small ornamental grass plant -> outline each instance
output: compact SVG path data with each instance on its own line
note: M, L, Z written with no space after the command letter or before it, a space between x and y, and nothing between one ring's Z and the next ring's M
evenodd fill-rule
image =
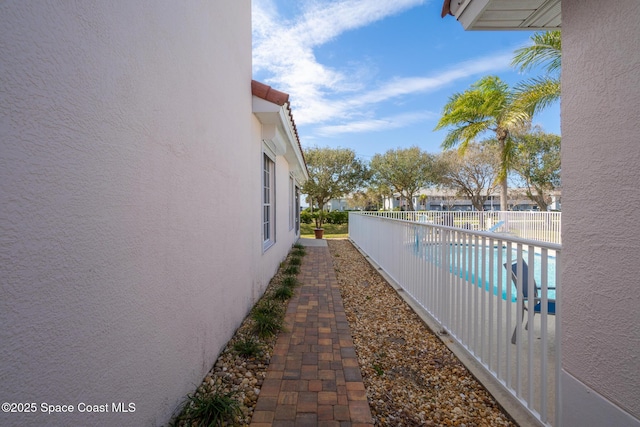
M227 425L236 425L237 417L241 414L240 403L235 397L235 392L225 392L220 388L206 387L202 386L193 394L187 396L187 400L182 413L176 420L175 426L181 420L185 425L194 426L211 426L215 427Z
M274 335L284 328L284 311L280 302L269 299L260 302L254 309L251 315L254 322L254 331L260 338L267 338Z
M262 346L258 340L252 336L247 337L234 343L233 348L235 352L244 357L255 357L262 353Z
M273 297L276 299L283 301L290 299L294 294L294 291L292 287L287 286L283 284L281 284L275 291Z
M300 284L296 276L290 275L288 275L283 278L282 283L283 286L287 287L292 289L298 287Z
M256 405L247 402L245 393L254 392L256 385L251 385L249 390L232 382L233 376L216 376L214 370L240 359L249 359L262 366L265 374L269 361L263 357L272 352L278 332L285 330L284 320L287 302L294 294L296 287L300 285L296 276L299 272L301 258L306 254L304 246L295 244L288 257L280 263L279 270L272 279L264 294L245 319L240 327L219 356L214 366L194 393L188 395L169 425L177 427L247 425L251 422L252 408Z
M289 265L284 271L285 274L290 275L296 275L298 274L300 270L299 266L295 265Z

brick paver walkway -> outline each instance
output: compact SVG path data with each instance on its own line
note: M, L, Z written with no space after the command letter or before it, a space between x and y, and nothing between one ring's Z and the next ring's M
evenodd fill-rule
M279 335L252 419L251 427L277 426L372 426L373 422L340 292L326 241L300 240L305 245L307 253L303 260L298 279L302 283L289 303L286 318L287 331Z

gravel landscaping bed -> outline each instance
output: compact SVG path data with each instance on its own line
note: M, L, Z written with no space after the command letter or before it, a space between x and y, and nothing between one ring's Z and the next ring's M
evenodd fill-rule
M493 398L431 330L423 322L348 240L328 240L329 246L360 365L369 402L376 426L515 426L508 416L503 413Z
M372 414L376 426L516 426L503 412L493 398L367 261L348 240L327 240L332 257L346 313L350 326ZM214 395L228 395L237 402L234 420L227 419L222 425L249 426L277 337L260 338L254 334L252 316L248 316L227 344L210 371L191 396L198 399ZM290 255L268 285L262 300L270 300L285 276L283 270L290 259ZM253 356L242 356L235 348L237 343L253 338L259 346L259 351ZM187 421L177 418L170 423L180 427L198 425L203 419ZM282 301L282 309L286 309L287 301Z
M236 408L220 420L221 425L249 427L257 401L277 339L277 334L265 337L257 335L255 331L255 322L250 312L227 344L218 357L214 365L194 392L189 395L169 425L177 427L209 426L212 421L205 416L194 416L188 417L184 414L186 409L193 406L208 408L215 405ZM284 313L288 304L288 300L281 301L274 296L278 287L282 285L284 279L290 275L286 269L294 255L290 253L271 280L259 302L270 301L280 306L284 317ZM237 349L238 343L245 343L249 341L253 342L257 347L255 354L249 355L240 354ZM232 405L218 401L214 402L210 400L214 396L226 396L236 402Z

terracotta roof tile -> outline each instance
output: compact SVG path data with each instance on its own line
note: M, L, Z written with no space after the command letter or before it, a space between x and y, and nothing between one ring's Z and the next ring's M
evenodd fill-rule
M289 100L289 94L276 90L269 86L253 79L251 83L252 95L253 95L273 103L280 106L286 106L291 123L293 127L293 131L304 162L305 170L307 167L306 160L301 145L297 129L290 106Z
M451 12L450 4L451 0L445 0L442 7L441 16L443 18L448 15L453 15Z
M278 105L281 106L288 102L289 95L286 93L278 91L263 83L253 80L252 81L252 94L258 97Z

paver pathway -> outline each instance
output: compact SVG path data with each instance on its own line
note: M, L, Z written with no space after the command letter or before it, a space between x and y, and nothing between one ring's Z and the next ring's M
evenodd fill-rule
M280 332L252 418L251 427L282 426L374 426L360 370L329 250L325 240L301 239L300 243L306 246L307 253L303 260L298 278L302 285L290 301L285 319L287 332Z

